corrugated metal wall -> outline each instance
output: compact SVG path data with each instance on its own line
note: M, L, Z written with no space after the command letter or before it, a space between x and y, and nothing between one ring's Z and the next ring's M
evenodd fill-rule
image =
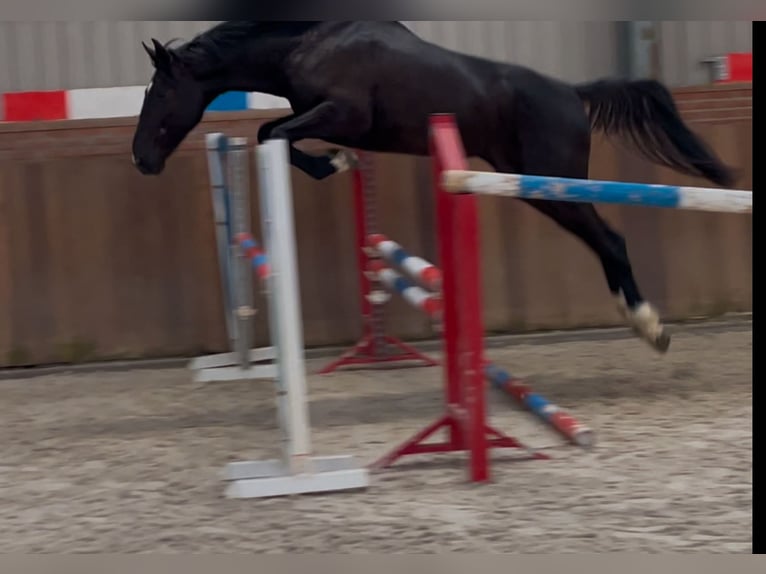
M0 92L128 85L141 85L147 82L150 72L148 61L138 43L153 36L164 41L176 37L187 39L215 23L207 21L22 22L0 22ZM580 81L617 73L618 67L618 34L616 24L606 22L506 21L417 21L405 23L417 33L427 39L453 49L500 60L517 62L569 81ZM700 59L731 51L751 51L751 24L747 22L664 22L659 25L660 31L659 59L665 80L673 86L707 82L706 70L699 63Z
M163 41L176 37L187 39L215 23L207 21L114 21L110 22L0 22L0 92L13 91L130 85L142 85L149 80L150 66L138 43L153 36ZM443 21L404 22L419 35L450 48L496 59L522 63L565 79L575 80L613 73L616 65L616 33L611 23L524 22L482 21L457 22Z
M710 79L709 70L700 62L704 59L732 52L752 52L752 23L748 21L673 21L658 23L659 37L659 64L663 80L674 87L697 85L708 83Z
M419 21L404 23L422 37L451 49L499 60L518 63L569 81L581 81L615 73L617 69L617 36L615 24L608 22L511 21Z
M149 62L139 43L154 36L163 41L178 37L187 39L213 25L208 21L111 21L89 22L9 22L0 22L0 92L142 85L147 82L151 72Z

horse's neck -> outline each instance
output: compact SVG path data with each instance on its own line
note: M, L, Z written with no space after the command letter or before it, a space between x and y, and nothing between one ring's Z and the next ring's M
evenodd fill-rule
M272 77L257 77L242 71L235 74L226 74L219 76L213 76L205 80L205 91L209 93L210 97L214 98L226 92L232 91L249 92L258 92L281 97L285 96L285 90L277 79Z
M282 46L255 47L243 52L241 56L227 62L226 66L205 78L206 90L217 95L229 91L261 92L281 97L286 97L286 80L284 70L284 63L293 46L287 44Z

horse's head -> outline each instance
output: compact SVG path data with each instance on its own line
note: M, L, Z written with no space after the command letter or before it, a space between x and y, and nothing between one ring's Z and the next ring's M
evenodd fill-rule
M162 172L167 159L201 119L207 103L202 84L196 80L190 71L173 50L162 45L156 39L152 39L153 49L142 43L151 60L155 71L147 88L132 146L133 162L142 173L156 175Z

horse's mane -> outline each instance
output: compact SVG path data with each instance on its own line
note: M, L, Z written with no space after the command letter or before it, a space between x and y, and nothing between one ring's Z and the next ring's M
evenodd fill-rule
M170 46L176 39L171 40L165 44L180 60L191 67L198 68L206 68L213 64L225 63L228 59L237 54L244 48L246 40L255 38L259 39L300 35L322 22L296 21L284 21L280 22L264 21L225 21L197 35L186 43L174 48Z

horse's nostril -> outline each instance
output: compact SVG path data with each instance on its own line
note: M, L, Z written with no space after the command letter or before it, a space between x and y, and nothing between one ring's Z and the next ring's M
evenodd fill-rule
M132 159L133 163L136 168L143 169L145 166L144 162L139 158L134 155L132 155Z

